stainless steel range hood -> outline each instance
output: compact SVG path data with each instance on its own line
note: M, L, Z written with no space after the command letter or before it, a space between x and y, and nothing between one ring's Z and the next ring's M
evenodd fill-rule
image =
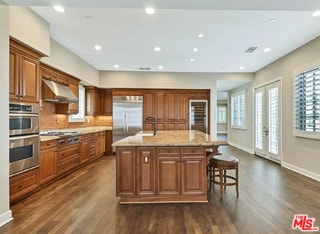
M49 80L43 79L43 100L46 101L58 103L78 103L79 101L77 97L68 86L60 84L56 82Z

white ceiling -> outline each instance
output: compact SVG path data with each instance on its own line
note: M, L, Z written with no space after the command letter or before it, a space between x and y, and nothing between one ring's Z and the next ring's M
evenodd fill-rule
M18 5L33 6L30 8L50 23L52 38L76 54L99 70L114 70L137 71L141 68L149 68L153 71L159 71L158 66L163 65L162 71L171 72L254 72L320 35L320 17L312 17L312 13L316 10L320 10L320 0L271 0L267 1L247 0L151 0L147 1L129 0L59 0L58 2L66 8L64 13L55 12L51 6L57 1L29 0L3 0L10 5ZM145 6L153 6L157 9L154 15L147 15L144 11ZM248 47L259 47L252 53L244 53ZM92 48L97 44L102 46L102 51L96 51ZM152 50L156 46L161 46L161 51L157 53ZM197 33L204 33L204 38L198 38ZM268 47L272 50L267 53L262 51ZM119 64L119 68L113 68L114 64ZM199 52L192 52L196 46ZM195 62L189 62L192 57ZM240 70L241 65L244 69Z

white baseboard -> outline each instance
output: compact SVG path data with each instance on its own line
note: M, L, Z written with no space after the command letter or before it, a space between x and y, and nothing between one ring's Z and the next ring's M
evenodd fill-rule
M250 154L254 154L255 153L254 150L250 149L234 143L233 142L229 142L228 140L229 145L234 146L234 147L244 151Z
M320 175L304 169L298 167L288 163L282 162L281 165L283 167L298 173L313 179L317 181L320 181Z
M13 219L12 215L12 211L10 210L8 210L8 211L2 214L0 214L0 227L11 221Z

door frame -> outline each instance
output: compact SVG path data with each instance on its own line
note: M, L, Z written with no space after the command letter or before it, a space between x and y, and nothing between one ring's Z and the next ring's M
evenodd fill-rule
M282 81L282 77L279 77L260 84L253 87L252 92L252 111L253 109L252 115L252 119L253 119L252 123L253 135L252 133L253 138L252 139L253 151L257 156L262 157L271 161L273 161L280 164L282 163L282 155L283 157L282 150L282 138L283 140L282 133L283 120L282 115L282 105L283 95L282 86L283 88ZM279 82L279 87L280 85L279 92L280 90L279 98L280 96L279 105L279 156L280 160L279 161L275 159L271 158L267 158L259 155L255 153L255 90L259 88L266 87L264 86L270 85L277 82Z

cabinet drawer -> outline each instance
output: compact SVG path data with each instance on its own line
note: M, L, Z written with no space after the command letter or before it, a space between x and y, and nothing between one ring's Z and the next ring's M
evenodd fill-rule
M182 154L195 155L204 154L205 150L204 147L183 147L182 150Z
M34 190L35 189L39 186L38 181L38 168L34 170L28 171L26 172L10 178L10 200L13 200L24 195L25 194Z
M179 155L179 147L159 147L158 150L158 154L159 156L168 155Z
M59 152L58 155L58 161L62 161L68 159L66 158L73 157L75 155L79 155L79 148L78 146L76 147L67 149Z
M48 149L46 148L56 147L56 140L52 140L48 141L40 142L40 149L43 150Z
M81 135L81 141L84 140L86 140L90 138L90 134L83 134L85 135Z
M65 161L58 163L58 168L57 166L58 172L58 174L62 174L69 171L70 170L74 168L78 165L80 161L79 156L75 156L75 157L69 159Z

